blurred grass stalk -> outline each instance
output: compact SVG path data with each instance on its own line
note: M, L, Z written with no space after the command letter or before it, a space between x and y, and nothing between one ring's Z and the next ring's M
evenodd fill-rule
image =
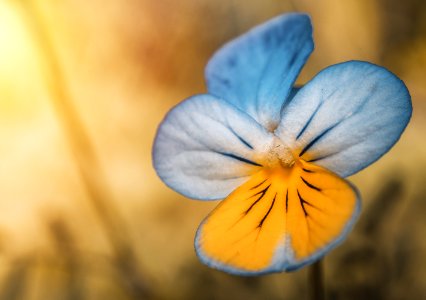
M74 155L76 165L89 199L111 245L113 252L114 262L119 270L124 284L134 296L148 298L151 294L145 276L141 270L123 219L114 204L114 200L107 184L106 178L89 137L76 109L73 104L54 48L49 37L48 31L34 1L28 0L19 0L27 26L32 32L36 46L39 50L45 67L45 74L50 94L50 99L57 117Z
M308 287L310 290L310 299L315 300L325 300L325 294L323 276L323 264L322 259L320 259L308 267Z

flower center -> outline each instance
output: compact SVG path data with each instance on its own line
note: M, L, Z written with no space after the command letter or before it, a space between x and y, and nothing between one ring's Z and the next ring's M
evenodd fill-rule
M279 166L286 168L291 168L294 164L296 160L291 149L280 140L279 138L275 137L271 146L267 154L266 161L266 165L270 167L274 167Z

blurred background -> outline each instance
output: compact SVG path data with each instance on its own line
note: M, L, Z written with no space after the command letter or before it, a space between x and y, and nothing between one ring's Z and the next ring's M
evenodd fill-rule
M378 162L350 179L358 186L363 197L363 209L359 222L344 244L328 254L324 261L326 293L329 299L426 299L426 124L426 2L421 0L325 0L321 1L235 0L127 0L123 1L43 0L0 0L0 299L259 299L308 299L307 268L296 272L249 278L236 277L207 268L198 261L193 251L193 238L198 224L217 203L187 200L166 187L157 177L151 165L151 147L157 126L169 109L190 95L205 92L203 69L211 54L224 43L255 25L281 13L293 11L307 12L312 16L316 49L298 80L301 85L326 66L351 59L367 60L386 67L403 79L411 92L414 109L412 121L396 146Z

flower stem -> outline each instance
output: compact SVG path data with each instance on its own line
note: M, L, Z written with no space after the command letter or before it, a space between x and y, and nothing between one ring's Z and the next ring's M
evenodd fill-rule
M323 275L322 260L318 260L308 268L308 278L310 293L310 299L313 300L325 300L325 294L323 280Z

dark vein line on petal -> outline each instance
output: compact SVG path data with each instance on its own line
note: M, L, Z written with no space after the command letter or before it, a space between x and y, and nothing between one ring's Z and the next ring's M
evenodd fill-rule
M321 101L317 107L316 108L312 115L311 115L309 119L302 129L296 137L296 142L299 139L306 130L312 121L314 117L317 113L324 102L325 101Z
M287 188L286 195L286 201L285 206L286 204L285 208L286 206L286 213L288 213L288 190Z
M324 213L324 211L318 207L312 204L312 203L305 200L304 199L300 194L301 193L297 190L298 195L301 202L302 204L303 202L302 206L304 209L305 210L304 204L305 206L305 204L319 211ZM310 217L308 214L307 217Z
M360 142L357 142L341 150L334 152L308 160L306 161L309 162L314 162L325 159L328 159L333 156L338 155L344 151L348 151L352 148L359 145L357 144ZM375 128L376 132L379 132L385 128L386 128L387 125L383 125L385 126L378 126Z
M305 184L309 187L315 190L320 191L321 191L321 189L313 185L307 181L302 177L300 177Z
M262 227L263 224L266 219L270 213L275 203L276 198L277 194L277 192L274 197L271 205L265 216L263 217L258 226L258 227Z
M262 167L262 165L245 158L241 157L238 156L230 153L218 152L216 153L218 153L225 156L238 160L242 162L256 166Z
M316 173L314 171L304 168L302 168L302 170L308 173Z
M308 150L317 142L329 132L339 124L340 123L337 123L333 125L325 130L311 141L311 142L306 145L301 152L300 151L299 157L303 156L304 153Z
M258 193L257 193L250 197L250 198L260 194L259 199L258 197L246 211L245 214L246 216L250 210L264 197L270 186L269 184L266 188Z
M306 218L308 215L308 214L304 206L305 203L307 203L301 196L298 190L297 191L297 192L300 202L302 208L304 212Z
M266 179L264 180L255 186L249 189L252 190L253 190L259 187L268 180Z
M364 98L362 102L355 110L348 113L342 118L339 120L333 125L325 130L319 135L315 138L303 149L299 155L300 157L326 134L339 125L341 125L346 121L350 119L361 111L368 102L368 101L371 97L370 93L369 95L368 95ZM371 89L372 94L377 88L375 84ZM320 159L314 159L309 161L310 162L315 161Z
M235 221L227 230L227 231L232 230L232 228L238 224L249 212L264 196L268 190L270 186L270 183L266 188L254 194L245 200L248 200L258 195L260 195L250 206L245 212L241 213L241 215L238 220Z
M323 96L320 101L320 102L315 110L311 116L308 121L303 128L299 133L296 138L296 140L298 140L306 130L315 116L318 112L319 110L325 102L326 101L325 98L330 98L337 92L337 88L330 93L330 94L325 97Z
M232 127L229 127L230 131L244 144L249 148L252 150L254 149L252 145L248 143L248 142L235 132Z
M336 152L322 156L317 157L309 160L306 162L315 162L321 160L326 159L332 156L340 153L341 151L337 152Z

